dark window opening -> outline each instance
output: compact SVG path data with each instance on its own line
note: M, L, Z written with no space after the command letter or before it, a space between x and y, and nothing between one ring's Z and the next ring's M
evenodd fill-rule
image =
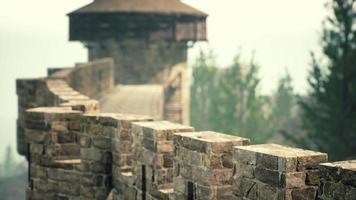
M155 169L152 169L152 175L151 179L154 184L155 181Z
M30 149L30 145L28 142L27 147L27 151L28 167L28 174L26 175L28 175L27 179L28 178L29 187L30 187L32 191L33 189L33 181L31 179L31 172L30 174L31 170L31 161L32 163Z
M141 170L142 178L142 182L141 180L142 184L142 198L140 199L145 200L146 200L146 166L144 165L143 164Z
M194 184L193 183L189 181L187 186L188 186L187 190L188 188L188 195L187 198L188 196L187 200L194 200L194 195L195 191Z

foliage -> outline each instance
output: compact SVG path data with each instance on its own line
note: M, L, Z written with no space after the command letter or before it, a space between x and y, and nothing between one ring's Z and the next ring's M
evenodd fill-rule
M286 73L278 82L278 86L277 91L275 95L275 103L273 109L273 114L272 114L275 121L283 121L290 118L292 115L292 110L294 103L294 94L292 84L292 79L289 73L287 71Z
M23 188L25 188L27 184L27 171L25 162L19 162L15 161L13 152L11 146L7 146L7 147L3 155L3 158L0 163L0 197L5 200L10 199L12 200L23 199L25 198L25 193Z
M195 63L193 67L193 84L191 90L191 117L192 123L196 128L198 130L207 130L214 126L210 123L214 114L212 107L214 99L210 98L216 93L218 88L217 83L217 78L218 70L215 66L213 53L211 52L207 55L201 52Z
M266 142L273 134L268 113L268 108L269 98L259 95L258 87L260 82L258 75L258 67L252 59L250 63L246 65L241 62L239 56L236 56L232 65L226 68L218 68L215 64L214 56L211 52L207 55L201 52L199 57L193 67L193 79L191 103L191 114L192 124L198 130L211 130L223 132L251 138L253 142L258 143Z
M326 6L331 10L331 14L324 23L322 41L323 53L328 59L328 63L323 65L312 56L312 66L309 75L308 81L310 88L308 96L300 100L302 111L303 126L307 133L307 137L299 140L299 144L309 147L315 147L316 150L327 152L332 159L345 159L355 157L356 153L356 55L356 28L355 20L356 14L354 10L355 6L355 0L333 0ZM305 140L313 141L311 144Z

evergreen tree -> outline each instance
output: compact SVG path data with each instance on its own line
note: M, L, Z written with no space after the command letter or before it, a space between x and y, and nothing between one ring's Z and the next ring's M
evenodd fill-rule
M236 56L232 65L224 71L223 75L221 78L221 89L224 93L223 97L226 97L220 101L225 108L224 112L226 117L223 124L220 125L224 132L231 132L246 137L251 138L253 143L262 143L271 137L272 132L271 131L268 118L267 99L258 94L260 79L258 74L259 68L252 58L250 64L242 65L239 56Z
M4 176L8 177L12 175L13 175L13 171L14 167L15 167L13 158L12 149L10 145L8 145L6 149L3 163L3 170Z
M284 130L287 123L289 123L292 118L292 110L294 106L295 108L295 98L293 90L292 81L290 74L286 71L285 75L279 79L277 89L273 96L273 101L271 119L273 126L274 132L284 133L287 130Z
M193 77L191 91L191 124L198 130L209 130L212 126L210 118L215 113L211 113L212 106L212 98L216 93L216 85L217 73L218 69L215 66L215 59L211 50L209 54L205 54L202 50L193 66Z
M274 121L280 122L286 120L290 118L292 114L292 108L294 105L294 95L292 83L292 79L289 73L287 71L284 76L278 81L278 87L276 92L274 96L275 96L275 102L273 108L273 115Z
M212 54L206 55L201 53L193 68L193 81L191 99L191 117L192 125L198 130L212 130L251 138L253 142L261 143L266 141L271 135L270 126L266 103L268 98L258 95L258 88L260 81L258 74L258 67L253 61L246 65L242 65L238 55L236 56L231 66L227 68L217 68L215 64Z
M300 144L314 147L318 150L327 152L332 159L345 159L355 157L356 153L356 53L356 40L355 19L356 15L354 10L355 6L355 0L333 0L327 6L333 12L327 19L324 26L322 41L323 51L328 60L327 65L323 66L313 57L312 68L310 72L308 80L310 87L310 91L307 97L301 100L303 126L307 132L307 140L312 141L312 145L304 140L299 140Z

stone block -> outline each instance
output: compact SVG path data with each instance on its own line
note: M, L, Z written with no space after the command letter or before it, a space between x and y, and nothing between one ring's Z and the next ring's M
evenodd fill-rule
M257 165L263 166L265 168L282 172L289 172L298 170L300 171L307 168L313 168L317 167L319 163L325 162L327 159L327 155L323 153L316 152L310 151L273 144L264 144L260 145L254 145L243 147L235 147L239 150L235 150L237 158L234 158L237 160L242 157L237 154L243 152L245 151L245 153L251 152L252 155L256 155L256 161ZM250 161L254 163L254 160ZM244 161L244 159L241 160Z
M215 132L193 132L191 133L178 133L174 134L175 156L175 166L174 181L178 176L181 183L183 182L185 188L174 183L175 190L180 191L174 198L186 198L188 194L187 193L188 182L193 183L193 192L197 199L233 199L232 191L233 169L232 155L233 147L236 145L243 145L248 144L249 140L248 139L231 136Z
M351 160L349 161L343 161L331 163L324 163L319 166L320 171L319 180L319 184L318 199L322 200L335 199L342 199L347 200L356 199L356 160Z
M233 146L241 145L245 145L249 143L249 139L237 137L215 132L205 131L207 132L180 133L175 134L175 142L176 144L184 147L193 151L198 151L198 152L210 154L211 153L226 153L232 151Z
M233 180L232 189L233 192L236 196L243 197L250 199L257 199L257 184L255 180L253 179L247 178L240 176L242 177L237 177Z
M315 186L306 186L304 187L300 187L292 189L288 189L286 192L287 195L285 197L286 200L311 200L315 199L317 192L317 187Z
M80 176L76 171L72 170L67 170L52 168L48 168L47 174L48 172L48 178L53 180L56 181L60 181L74 183L79 183L80 179Z
M280 173L277 171L268 169L261 167L256 167L254 174L255 174L255 178L260 181L266 184L270 185L274 187L278 187L281 183L280 177Z
M282 173L281 176L281 184L280 186L284 188L301 188L305 186L306 186L306 173L304 172L291 172L289 173Z
M256 183L257 190L256 198L247 197L247 195L239 196L243 198L256 199L282 199L286 200L293 199L307 199L314 200L316 197L316 187L319 177L318 163L323 161L327 158L326 154L278 145L272 144L263 144L261 145L241 146L235 147L233 154L233 160L235 168L233 187L239 187L237 188L233 188L234 191L243 189L244 180L250 180L251 184ZM303 197L303 192L306 195Z
M234 172L234 176L236 177L240 177L255 178L255 172L256 166L252 165L243 164L238 162L234 164L235 167Z
M111 150L111 139L108 137L99 136L95 136L92 138L92 142L94 146L100 149L109 150Z
M42 131L30 129L25 129L25 141L28 143L42 143L42 144L46 143L50 143L51 139L51 137L50 133L46 131Z

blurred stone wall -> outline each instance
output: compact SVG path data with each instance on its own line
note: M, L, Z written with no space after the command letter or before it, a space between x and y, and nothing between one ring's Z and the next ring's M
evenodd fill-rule
M145 40L131 39L122 40L118 41L119 40L108 39L110 40L96 41L86 43L89 53L89 61L110 57L114 59L114 78L115 84L145 84L147 83L160 72L165 69L170 68L178 63L186 62L187 58L187 45L184 43L178 43L166 42L162 40L159 40L155 42L149 42Z
M99 99L104 94L108 93L114 87L113 78L113 64L111 59L103 59L91 63L83 64L78 64L73 68L55 69L49 70L49 77L34 79L16 79L16 89L18 97L17 143L17 147L19 154L27 156L27 148L24 141L25 111L26 109L44 106L72 106L76 105L75 109L87 112L97 111L98 107L98 102L89 98Z

